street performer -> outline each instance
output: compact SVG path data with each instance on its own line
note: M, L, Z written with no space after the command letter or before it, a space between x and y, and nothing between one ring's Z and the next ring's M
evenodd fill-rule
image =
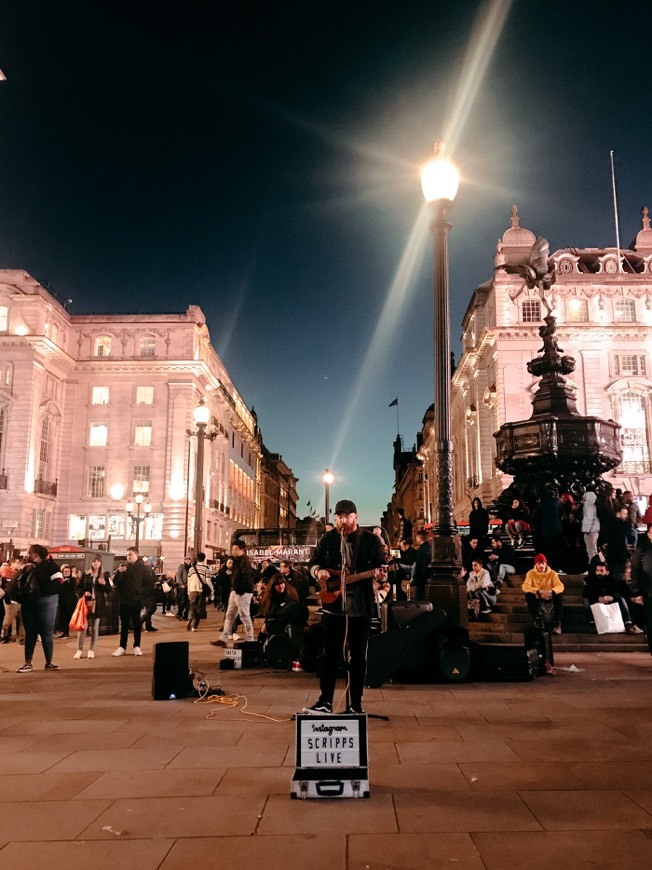
M331 713L339 660L345 644L348 651L350 700L349 713L363 713L362 700L366 669L366 653L371 620L375 609L374 582L386 586L386 558L380 538L357 525L357 506L351 500L340 500L335 507L336 527L323 535L309 564L310 573L320 585L322 596L322 608L323 652L319 699L313 706L303 711L310 713ZM346 585L346 609L342 608L342 595L338 593L343 551L345 559L345 575L352 581ZM369 575L356 580L356 574Z

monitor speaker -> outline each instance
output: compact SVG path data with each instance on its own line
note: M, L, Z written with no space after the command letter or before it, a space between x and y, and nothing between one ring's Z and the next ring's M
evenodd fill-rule
M189 667L189 641L181 642L159 642L154 645L154 657L152 695L154 700L168 700L188 697L192 689L192 678Z

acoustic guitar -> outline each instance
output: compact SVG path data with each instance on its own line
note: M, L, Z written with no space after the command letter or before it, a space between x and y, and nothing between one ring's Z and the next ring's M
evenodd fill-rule
M326 568L330 576L325 580L318 580L320 598L323 604L329 604L335 602L341 595L341 571ZM359 582L363 580L375 578L376 568L365 572L350 574L346 573L346 586ZM396 570L396 565L383 566L389 571Z

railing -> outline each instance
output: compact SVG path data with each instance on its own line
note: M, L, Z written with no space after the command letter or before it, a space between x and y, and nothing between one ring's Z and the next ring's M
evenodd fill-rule
M34 493L51 496L57 497L58 481L53 482L45 480L41 478L36 478L34 484Z

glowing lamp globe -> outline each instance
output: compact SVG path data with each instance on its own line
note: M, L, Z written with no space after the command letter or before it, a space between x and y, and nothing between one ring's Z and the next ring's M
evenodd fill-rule
M421 181L423 193L428 203L440 200L454 201L459 185L459 173L455 166L444 156L444 148L442 142L436 142L435 147L435 153L433 158L421 168Z
M193 418L196 425L207 425L211 416L210 409L206 405L203 398L195 408L193 412Z

